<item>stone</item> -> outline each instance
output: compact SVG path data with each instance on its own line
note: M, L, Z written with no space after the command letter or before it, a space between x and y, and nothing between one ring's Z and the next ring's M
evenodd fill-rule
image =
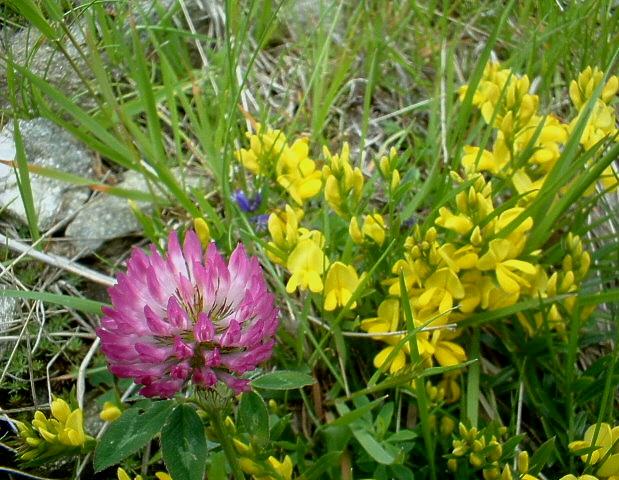
M108 240L123 237L140 232L142 228L134 214L126 198L102 194L84 206L66 228L65 233L69 249L65 254L70 257L87 255L96 251ZM147 182L142 175L136 172L130 171L125 173L125 179L116 186L120 188L148 192ZM142 212L148 215L152 210L152 205L142 202L138 202Z
M142 226L135 216L127 199L106 194L102 194L88 203L77 214L65 230L65 236L68 241L58 246L55 252L70 257L89 255L97 251L108 241L136 234L142 231ZM115 186L119 188L149 193L148 183L140 172L126 171L122 182ZM203 180L199 175L184 175L185 188L198 188ZM145 202L136 202L141 211L146 215L151 215L153 210L152 204ZM180 182L183 177L179 168L172 168L171 173Z
M0 42L0 54L4 55L7 49L10 48L15 64L28 68L34 74L45 79L52 85L57 88L79 105L86 107L94 106L92 95L87 94L87 90L71 63L72 61L77 68L82 73L89 72L86 62L80 55L74 44L65 39L63 47L71 59L70 61L63 53L49 42L36 43L41 34L35 29L27 28L7 33L3 38L8 37L8 42ZM11 106L8 96L8 88L4 63L0 61L0 105L0 109L9 110ZM76 42L83 50L86 46L84 37L80 28L78 24L70 29ZM92 73L87 76L92 77Z
M0 287L0 337L4 335L6 331L15 325L14 319L17 317L18 299L4 296L2 294L3 287ZM9 343L0 339L0 360L2 355L8 344Z
M93 157L83 144L79 143L68 133L48 120L39 117L31 120L20 120L19 125L29 165L51 168L86 178L93 178L94 172L92 167ZM85 187L77 187L61 181L30 173L30 181L39 230L45 231L58 222L74 215L90 196L90 190ZM11 215L26 225L27 221L24 205L21 198L14 169L3 165L0 169L0 210ZM15 147L13 135L13 123L9 122L0 133L0 157L4 160L15 160Z

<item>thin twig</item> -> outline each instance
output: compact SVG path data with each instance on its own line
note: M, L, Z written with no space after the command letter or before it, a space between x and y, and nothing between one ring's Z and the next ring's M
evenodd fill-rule
M86 355L82 361L78 372L77 385L77 400L79 408L83 408L85 389L85 383L86 371L98 347L101 339L97 337Z
M28 256L52 266L60 268L102 285L110 287L116 283L114 278L93 270L59 255L41 252L35 249L36 242L32 245L28 245L13 239L11 239L0 233L0 243L14 251L20 252L20 256L12 262L11 266L18 262L23 256Z

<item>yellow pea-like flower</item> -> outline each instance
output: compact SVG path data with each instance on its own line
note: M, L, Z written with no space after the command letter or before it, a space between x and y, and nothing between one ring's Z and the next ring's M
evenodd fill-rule
M356 270L351 266L338 261L333 263L327 274L325 285L325 292L324 309L331 312L337 308L342 308L346 306L359 285L361 280L358 276ZM358 303L354 301L350 304L350 309L354 309Z
M323 290L322 276L329 264L328 260L325 256L319 244L309 237L300 241L289 255L286 266L292 274L286 285L286 291L291 294L298 289L303 290L308 289L316 294Z

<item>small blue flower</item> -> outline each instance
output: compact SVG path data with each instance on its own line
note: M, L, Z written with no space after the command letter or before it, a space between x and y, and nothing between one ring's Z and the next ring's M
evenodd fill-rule
M261 204L262 198L260 193L257 193L255 196L248 198L246 194L242 190L238 190L231 196L237 203L242 210L247 213L253 212L257 210Z

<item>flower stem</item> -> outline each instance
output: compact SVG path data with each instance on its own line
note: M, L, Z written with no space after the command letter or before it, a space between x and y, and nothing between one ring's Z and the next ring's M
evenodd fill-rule
M230 436L225 426L221 412L218 410L211 410L212 425L216 431L218 439L219 439L225 455L232 470L233 476L236 480L245 480L245 477L240 467L235 449Z

